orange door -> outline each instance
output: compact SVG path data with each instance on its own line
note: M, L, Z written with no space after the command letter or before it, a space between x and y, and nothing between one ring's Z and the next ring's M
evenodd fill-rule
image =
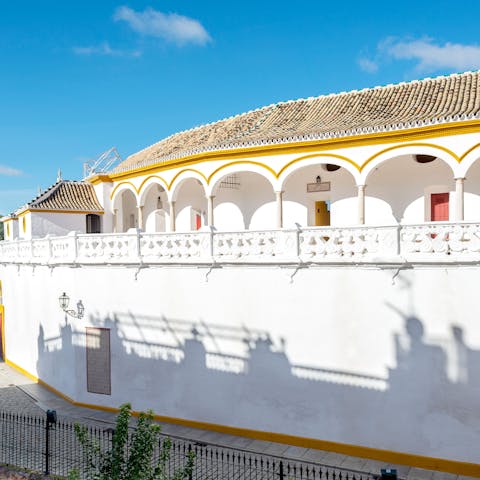
M436 193L431 195L431 221L449 221L449 193Z

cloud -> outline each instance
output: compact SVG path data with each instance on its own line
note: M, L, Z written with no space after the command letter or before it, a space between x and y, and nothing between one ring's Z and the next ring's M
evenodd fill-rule
M362 70L363 70L369 73L375 73L377 72L379 67L378 66L377 62L376 62L365 57L360 57L357 62Z
M0 165L0 175L9 176L19 176L23 174L23 172L22 171L8 166L2 165Z
M104 42L98 45L82 47L75 47L72 49L75 54L80 55L88 56L97 55L103 56L122 57L137 57L141 56L142 52L138 50L127 50L115 49L110 46L108 42Z
M428 73L440 71L460 71L480 69L480 45L453 43L449 42L442 44L436 43L432 38L412 39L401 39L390 37L380 42L377 47L376 55L372 58L362 57L358 62L361 69L370 73L375 73L378 69L379 65L388 61L413 61L417 72L424 73Z
M173 13L163 13L150 8L145 9L142 13L125 6L121 6L115 11L114 18L115 21L123 21L127 23L131 29L140 34L146 36L156 37L181 46L188 44L204 45L211 41L211 37L207 31L199 21L191 18Z

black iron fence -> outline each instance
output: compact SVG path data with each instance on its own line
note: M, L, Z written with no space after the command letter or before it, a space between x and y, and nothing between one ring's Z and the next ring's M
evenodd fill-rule
M162 443L170 439L171 444L170 455L166 465L167 473L172 474L186 464L189 453L193 451L195 455L194 469L187 480L351 480L373 480L377 477L371 474L343 468L332 467L311 462L286 459L281 457L244 450L223 447L219 445L195 442L173 436L161 435L159 445L156 446L155 458L159 457L162 447ZM81 445L76 436L74 429L75 422L63 419L59 419L54 422L50 419L3 412L0 412L0 463L24 469L65 477L75 469L79 472L80 477L84 477L87 471L86 461ZM101 450L107 450L111 445L114 432L112 428L87 425L89 435L99 446Z

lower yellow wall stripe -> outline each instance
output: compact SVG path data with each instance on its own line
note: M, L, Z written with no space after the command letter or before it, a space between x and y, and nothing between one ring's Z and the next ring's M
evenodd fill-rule
M442 471L464 476L480 477L480 464L456 461L392 451L315 439L283 434L229 426L159 415L154 416L157 421L213 431L261 440L339 453L346 455L359 457L381 461L387 464L402 464L425 469ZM81 407L117 413L119 408L110 407L78 402L64 394L16 364L5 357L5 363L18 371L34 382L40 384L73 405ZM133 411L133 415L138 416L139 412Z

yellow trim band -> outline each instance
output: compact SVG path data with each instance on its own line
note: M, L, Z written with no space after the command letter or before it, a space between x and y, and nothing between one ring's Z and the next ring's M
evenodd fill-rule
M465 476L480 477L480 464L450 460L360 446L296 436L216 424L160 415L154 415L155 420L162 422L219 432L226 434L291 445L334 452L346 455L359 457L381 461L387 464L395 463L408 465L414 467L447 472ZM81 407L116 413L120 409L111 407L78 402L57 390L42 380L31 374L5 357L6 363L36 383L38 383L73 405ZM138 416L140 412L134 411L133 415Z

